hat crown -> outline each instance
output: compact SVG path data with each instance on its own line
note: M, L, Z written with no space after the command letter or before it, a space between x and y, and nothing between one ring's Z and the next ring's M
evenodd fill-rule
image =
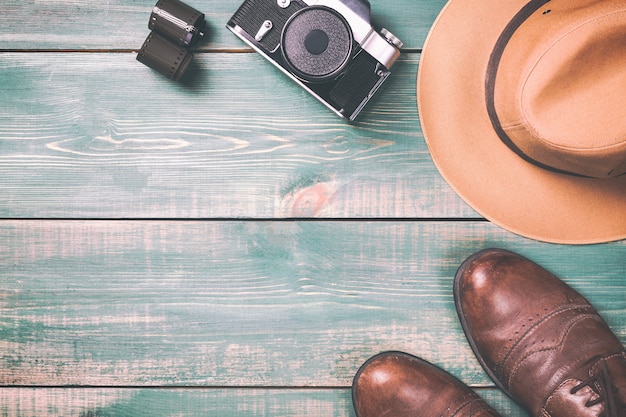
M568 2L552 2L532 14L517 27L505 46L498 64L494 90L494 105L499 122L508 138L522 155L549 168L586 176L601 178L618 176L626 173L626 4L622 1L606 1L594 2L574 0Z
M420 122L428 148L436 167L451 187L475 210L490 221L520 235L549 242L575 244L606 242L626 238L626 175L619 175L621 161L625 161L626 95L624 48L626 44L626 0L449 0L428 34L420 59L417 90ZM597 148L616 159L610 160L593 152ZM571 127L568 117L581 125Z

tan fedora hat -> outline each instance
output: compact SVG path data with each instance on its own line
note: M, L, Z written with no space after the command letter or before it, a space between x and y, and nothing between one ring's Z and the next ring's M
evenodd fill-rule
M418 106L422 128L434 162L445 179L465 201L487 219L517 234L547 242L574 244L607 242L626 238L626 0L450 0L433 25L423 50L418 75Z

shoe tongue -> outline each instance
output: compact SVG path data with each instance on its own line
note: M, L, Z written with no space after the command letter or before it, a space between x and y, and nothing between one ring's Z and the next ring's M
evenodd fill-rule
M547 416L556 417L567 417L571 416L590 417L626 417L626 356L624 353L601 359L592 366L586 365L559 386L555 390L549 397L543 408Z
M626 417L626 352L620 356L616 356L607 360L607 366L609 371L611 382L613 386L613 396L616 404L618 417Z
M604 405L601 403L588 407L587 404L592 401L596 400L598 396L590 387L586 386L572 393L581 381L572 379L569 379L558 387L549 398L543 408L545 415L556 417L576 416L585 417L600 417L604 411Z

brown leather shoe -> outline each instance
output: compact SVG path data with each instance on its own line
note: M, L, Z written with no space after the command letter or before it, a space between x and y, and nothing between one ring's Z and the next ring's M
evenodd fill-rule
M531 415L545 417L626 417L626 353L621 343L586 299L556 277L536 264L514 253L497 249L489 249L474 254L461 265L455 277L454 293L457 310L466 336L480 363L499 388L527 409Z
M391 351L381 353L371 358L363 364L356 374L352 387L353 403L358 417L470 417L499 417L499 415L476 394L456 378L437 367L419 358L406 353Z

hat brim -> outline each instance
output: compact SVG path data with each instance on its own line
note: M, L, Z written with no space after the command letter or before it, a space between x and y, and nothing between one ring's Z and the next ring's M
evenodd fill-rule
M418 108L425 139L434 162L443 177L460 196L475 210L490 221L516 234L546 242L566 244L586 244L613 241L626 238L626 175L610 179L593 179L552 172L525 161L502 142L494 130L487 111L485 96L485 77L490 55L502 31L519 10L526 5L527 0L510 0L495 2L480 0L450 0L435 22L426 40L420 62L417 85Z

